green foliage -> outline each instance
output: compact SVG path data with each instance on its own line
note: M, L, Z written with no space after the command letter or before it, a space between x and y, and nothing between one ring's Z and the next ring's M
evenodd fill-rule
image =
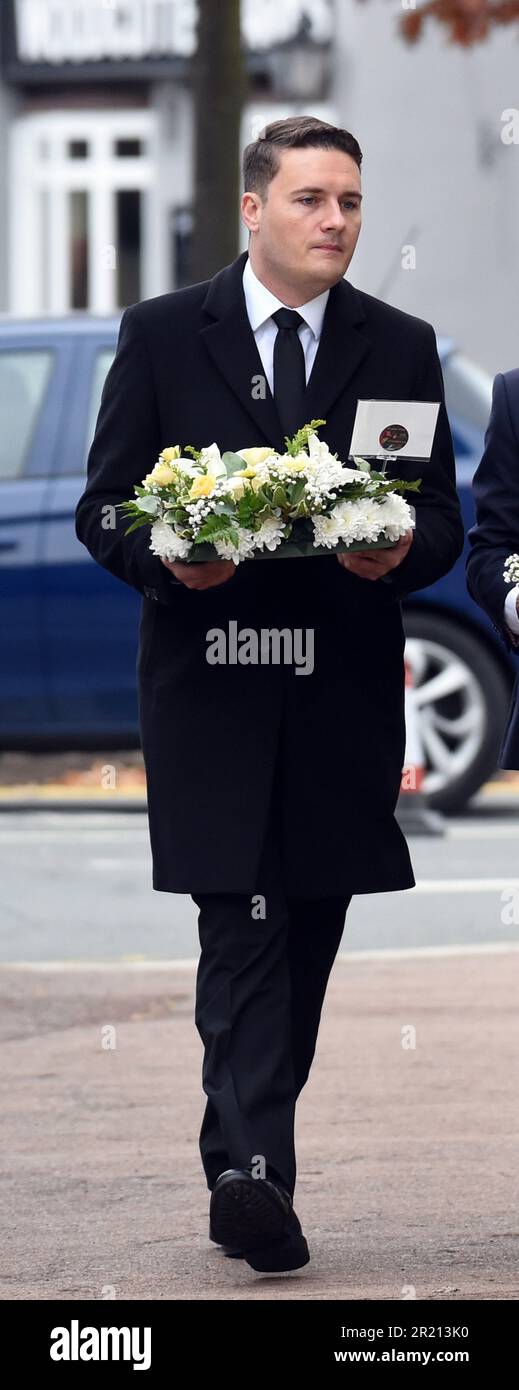
M158 496L150 494L141 498L138 504L139 510L146 513L151 517L156 516L160 509L160 499Z
M135 519L133 523L125 530L124 534L127 535L145 525L150 525L150 521L149 517L142 516Z
M128 516L133 518L132 524L125 530L124 534L127 535L144 525L150 525L152 518L148 515L143 514L141 503L134 502L133 500L127 500L115 505L116 509L120 510Z
M245 460L238 454L231 451L226 451L222 456L222 460L225 464L227 475L231 476L239 470L244 469L246 466Z
M196 538L194 539L193 544L200 544L204 542L214 543L216 539L227 539L233 530L233 525L229 516L220 514L221 515L210 515L204 522Z
M307 447L308 440L310 433L316 433L318 428L326 423L326 419L316 419L308 423L295 433L291 440L288 436L285 436L286 452L292 456L296 455Z
M385 491L399 492L414 491L418 491L422 482L422 478L410 481L402 480L385 479L386 485ZM372 474L372 478L376 475Z
M235 516L235 505L230 502L226 502L222 500L214 503L213 509L215 514L226 514L230 516Z
M290 490L290 502L291 508L297 505L303 496L305 490L306 482L305 478L299 478L293 485Z

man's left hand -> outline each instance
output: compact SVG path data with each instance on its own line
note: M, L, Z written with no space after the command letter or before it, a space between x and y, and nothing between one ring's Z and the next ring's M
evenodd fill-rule
M413 538L413 529L409 528L399 540L396 545L388 549L357 551L352 553L344 552L337 554L337 559L341 565L360 577L374 580L378 579L401 564L409 551Z

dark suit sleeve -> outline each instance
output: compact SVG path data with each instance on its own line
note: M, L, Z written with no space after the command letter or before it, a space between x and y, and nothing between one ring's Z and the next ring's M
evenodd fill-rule
M494 379L491 414L485 437L484 453L472 480L476 515L476 523L468 530L469 552L467 559L467 586L472 597L490 618L509 651L515 651L519 646L519 639L512 634L506 625L503 612L506 594L515 584L503 580L504 561L512 553L519 553L519 490L517 483L519 464L519 444L510 413L506 382L502 373Z
M161 450L171 442L160 438L160 425L149 356L136 305L125 309L121 320L116 353L104 383L94 437L88 456L86 487L77 505L75 516L76 534L99 564L147 597L169 605L175 601L176 592L171 582L174 578L150 548L150 526L142 527L127 536L125 532L133 520L128 514L114 509L116 504L134 497L133 485L142 483L144 476L151 471Z
M463 550L464 532L460 504L456 489L456 472L452 438L446 409L442 370L437 350L435 333L432 325L427 325L428 333L424 338L422 359L414 389L414 400L441 401L430 460L414 463L395 460L395 476L422 479L420 491L407 493L407 499L416 511L416 525L410 550L402 563L385 577L398 597L403 598L411 592L431 585L450 570Z

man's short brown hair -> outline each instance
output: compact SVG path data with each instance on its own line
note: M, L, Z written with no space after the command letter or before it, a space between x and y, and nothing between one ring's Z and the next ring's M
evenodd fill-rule
M287 148L316 147L341 150L352 158L360 170L362 159L362 153L358 142L350 132L314 117L302 115L271 122L264 127L256 140L248 144L244 150L242 163L244 190L258 193L262 200L266 202L268 185L280 168L280 150Z

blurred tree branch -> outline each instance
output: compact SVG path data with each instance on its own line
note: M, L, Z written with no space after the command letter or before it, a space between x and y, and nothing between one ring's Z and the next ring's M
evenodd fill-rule
M468 47L484 40L500 26L516 23L519 19L519 0L425 0L425 3L417 3L415 8L407 10L399 20L399 29L407 43L415 43L422 37L428 20L433 19L447 30L449 41L460 46Z

